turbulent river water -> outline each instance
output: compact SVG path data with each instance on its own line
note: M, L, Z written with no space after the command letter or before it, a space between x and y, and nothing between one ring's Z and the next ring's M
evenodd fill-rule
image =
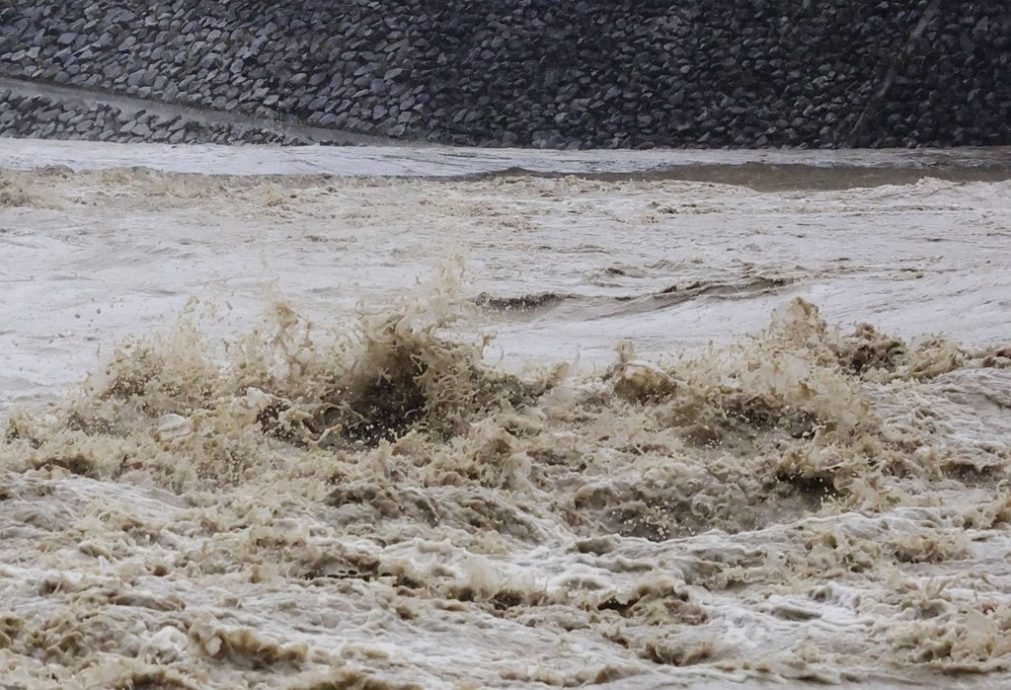
M713 687L821 683L876 686L1005 687L1011 679L1011 166L1007 149L903 152L543 152L418 148L218 148L0 140L0 688L258 688Z

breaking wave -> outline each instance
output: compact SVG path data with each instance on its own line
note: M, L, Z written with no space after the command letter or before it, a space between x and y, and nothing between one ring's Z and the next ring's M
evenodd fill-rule
M484 362L488 336L466 331L470 306L459 294L459 274L450 268L420 295L327 336L283 302L249 335L219 347L185 319L169 333L124 344L74 395L44 411L20 410L10 414L0 447L1 513L8 522L5 563L29 563L32 548L44 554L30 566L43 583L9 585L0 612L0 653L25 676L45 667L56 678L81 677L108 687L219 687L288 677L289 687L409 687L413 676L434 678L432 668L361 641L336 646L327 630L360 629L369 615L378 617L377 638L404 639L411 624L438 631L450 615L471 631L491 626L517 654L540 645L537 629L584 640L556 668L502 662L488 666L480 684L574 685L684 669L713 678L871 679L886 671L907 678L929 670L980 672L1007 668L1011 608L978 597L980 584L954 596L941 581L924 589L902 573L913 563L943 569L969 555L973 540L1011 519L1011 505L1003 488L1011 456L1007 434L965 440L957 395L981 395L999 410L1007 390L1011 347L970 350L938 337L910 344L863 324L850 333L826 324L815 306L798 298L782 305L763 332L731 345L643 362L629 342L618 342L612 366L588 373L561 364L505 373ZM768 663L755 663L747 642L722 631L739 617L769 620L786 642ZM816 633L806 624L860 613L858 590L875 606L877 625ZM201 585L234 588L236 600L217 608L181 603ZM305 595L296 625L264 591ZM326 601L347 608L345 624L312 609ZM537 296L504 306L541 307L556 297ZM944 506L953 488L969 492L973 501ZM838 671L851 658L866 659L845 676ZM48 558L72 552L65 564Z

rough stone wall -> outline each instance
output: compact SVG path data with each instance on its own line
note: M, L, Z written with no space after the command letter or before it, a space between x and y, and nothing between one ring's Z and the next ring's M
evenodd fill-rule
M99 0L92 2L9 0L0 14L0 75L271 118L292 116L316 126L390 137L456 143L564 147L708 146L882 146L1011 144L1011 2L1000 0L408 0Z
M310 139L261 128L237 126L224 123L208 123L179 116L166 117L140 109L129 109L103 103L88 104L51 98L43 95L28 96L16 93L8 88L0 88L0 137L106 141L125 143L155 142L160 143L232 144L237 143L293 145L313 143Z

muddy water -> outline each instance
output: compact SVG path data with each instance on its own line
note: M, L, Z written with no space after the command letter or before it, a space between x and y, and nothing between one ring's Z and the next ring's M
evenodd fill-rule
M155 687L675 687L767 682L1001 687L1009 681L1011 610L1007 484L1011 445L1011 186L990 153L952 152L935 178L909 172L928 164L893 153L865 160L793 160L835 182L798 186L770 166L764 184L642 177L666 154L546 154L541 168L595 176L469 175L532 165L530 157L480 164L436 150L407 163L380 149L342 152L345 177L311 174L300 166L326 152L300 151L72 147L4 142L0 183L0 401L5 419L0 461L0 687ZM776 164L733 152L678 163L732 181L727 166ZM876 165L890 184L852 185Z

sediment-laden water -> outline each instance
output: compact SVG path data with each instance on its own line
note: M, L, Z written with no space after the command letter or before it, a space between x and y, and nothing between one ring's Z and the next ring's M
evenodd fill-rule
M629 687L723 686L766 682L1000 687L1011 679L1011 505L1007 491L1011 444L1011 189L1005 175L924 177L896 157L869 183L850 163L802 161L820 181L813 190L768 161L750 161L758 180L669 179L618 160L593 176L469 175L490 170L454 161L453 177L382 178L384 152L354 149L369 176L343 177L286 169L299 151L84 147L55 154L50 144L20 143L0 154L0 365L0 687L45 688Z

